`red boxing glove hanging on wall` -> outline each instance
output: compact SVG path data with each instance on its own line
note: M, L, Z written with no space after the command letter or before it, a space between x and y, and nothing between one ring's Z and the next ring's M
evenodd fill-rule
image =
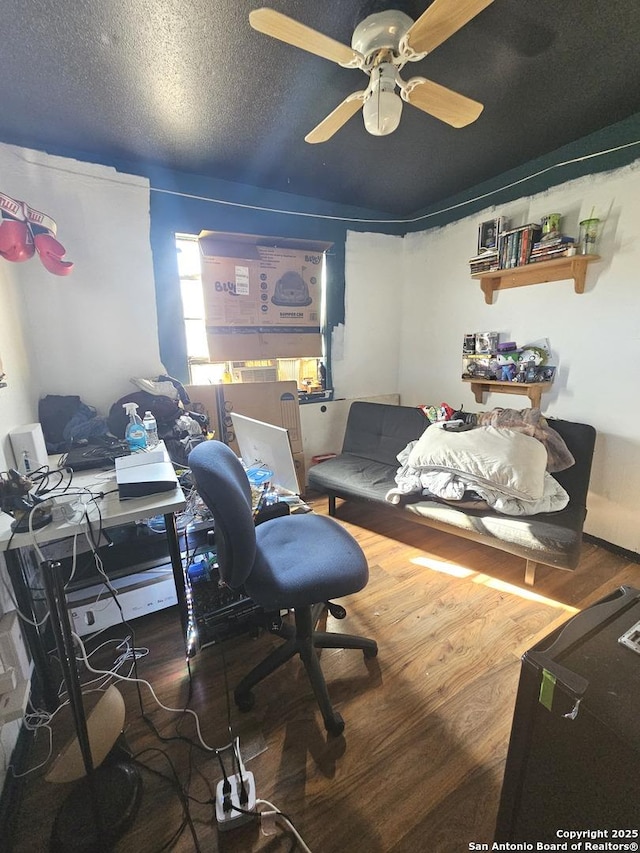
M57 229L56 222L46 215L29 207L26 203L24 206L30 228L32 232L35 248L45 268L50 272L57 275L68 275L73 267L73 262L61 260L66 252L65 248L55 237Z
M12 262L20 262L28 260L34 255L35 247L32 234L27 223L26 216L22 202L16 201L5 195L0 193L0 211L2 217L0 221L0 254L6 259Z
M26 203L14 199L0 192L0 255L9 261L20 262L30 259L37 252L44 267L50 272L57 275L68 275L73 267L73 262L61 260L65 254L65 248L55 237L57 229L55 221L46 215L29 207Z

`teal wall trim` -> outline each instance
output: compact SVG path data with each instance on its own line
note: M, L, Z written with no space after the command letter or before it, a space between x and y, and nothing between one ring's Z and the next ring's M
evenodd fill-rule
M618 169L640 158L640 112L627 119L598 131L543 156L468 189L461 193L430 206L405 219L406 225L404 233L419 232L451 223L493 205L500 205L516 199L541 193L552 187L583 176Z

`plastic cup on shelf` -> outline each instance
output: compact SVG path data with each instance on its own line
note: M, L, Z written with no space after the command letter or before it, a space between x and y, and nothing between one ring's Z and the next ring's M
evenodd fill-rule
M599 218L590 218L584 220L579 223L580 228L579 239L580 252L584 255L591 254L595 254L598 234Z

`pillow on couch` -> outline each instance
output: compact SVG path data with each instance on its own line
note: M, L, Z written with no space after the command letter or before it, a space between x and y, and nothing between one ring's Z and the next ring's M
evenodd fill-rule
M493 426L497 428L511 429L531 436L539 440L545 446L548 455L547 470L551 473L556 473L567 469L575 464L575 460L559 433L550 426L540 409L535 407L519 410L498 407L488 412L482 412L477 415L477 424L481 426Z
M547 455L544 445L533 437L511 430L484 426L461 432L455 432L432 426L426 430L409 453L408 465L426 471L442 471L462 475L471 488L476 484L524 501L538 501L543 496Z

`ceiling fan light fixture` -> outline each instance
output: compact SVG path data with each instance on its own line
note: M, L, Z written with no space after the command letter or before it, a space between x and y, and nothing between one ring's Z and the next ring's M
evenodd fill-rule
M397 129L401 118L403 103L400 97L396 92L396 73L394 67L381 65L372 74L371 91L363 105L363 117L366 130L372 135L381 136L390 134Z
M305 141L313 144L330 140L362 106L365 130L375 136L388 135L398 128L404 102L456 128L464 127L477 119L484 108L482 104L432 81L418 76L406 81L399 75L407 63L419 61L457 32L495 0L432 0L425 11L415 21L402 11L389 9L367 15L355 28L350 47L273 9L267 8L254 9L249 16L250 25L258 31L347 68L357 68L369 76L369 84L364 91L353 92L305 136Z

